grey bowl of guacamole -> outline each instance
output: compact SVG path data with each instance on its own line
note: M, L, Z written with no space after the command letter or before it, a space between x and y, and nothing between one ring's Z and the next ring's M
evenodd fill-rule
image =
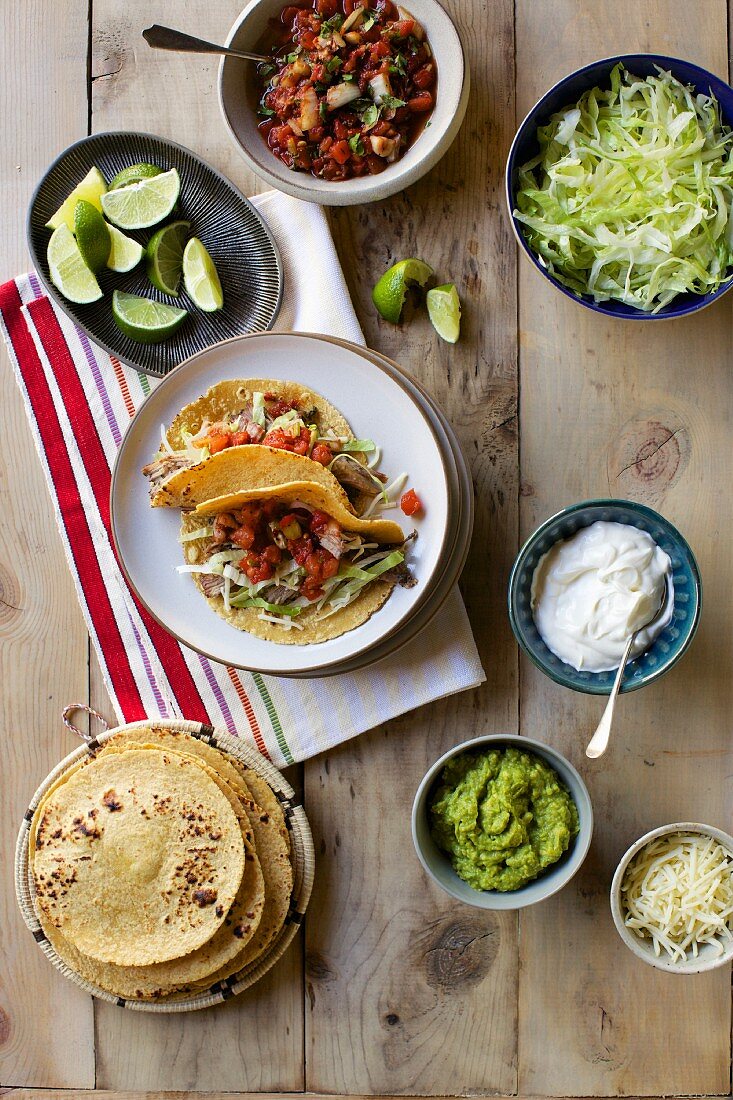
M592 837L593 815L587 788L575 768L553 748L533 739L509 734L480 737L451 749L431 767L419 787L413 807L412 831L417 854L431 878L452 896L471 905L488 909L519 909L553 895L571 879L584 861Z

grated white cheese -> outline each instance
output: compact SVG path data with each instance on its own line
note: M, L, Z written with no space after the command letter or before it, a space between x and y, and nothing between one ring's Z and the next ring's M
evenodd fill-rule
M627 867L621 887L622 902L626 911L624 924L642 939L652 939L655 956L660 956L663 948L674 961L684 961L689 953L696 958L701 944L713 944L720 955L733 939L733 855L712 837L696 834L676 834L664 835L652 841L638 852Z

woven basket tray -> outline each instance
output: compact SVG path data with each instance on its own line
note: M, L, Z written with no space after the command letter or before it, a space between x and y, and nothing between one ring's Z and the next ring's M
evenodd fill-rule
M312 835L303 806L295 802L295 792L279 771L251 746L223 730L199 723L175 719L145 720L116 727L89 739L67 720L65 711L65 722L87 741L62 760L37 789L26 812L17 840L15 863L16 894L24 920L44 953L57 969L78 986L97 998L135 1011L158 1013L180 1013L204 1008L219 1004L252 986L280 959L297 933L311 895L315 862ZM140 1002L118 997L87 981L61 959L45 936L34 907L34 888L29 863L29 832L35 810L51 785L65 772L94 751L114 734L142 727L163 728L188 733L225 752L230 753L260 775L270 786L281 803L289 833L294 880L290 909L282 929L267 951L238 974L215 984L209 990L175 1000L156 1002Z

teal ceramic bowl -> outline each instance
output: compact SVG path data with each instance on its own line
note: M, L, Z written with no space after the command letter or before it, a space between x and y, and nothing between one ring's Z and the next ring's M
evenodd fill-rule
M509 583L509 615L512 628L519 645L534 663L555 682L576 691L597 695L609 695L617 670L597 673L577 670L564 662L547 648L536 627L531 607L531 588L534 572L540 559L556 542L569 538L579 530L600 520L632 525L648 533L671 559L674 590L674 610L672 620L648 649L628 665L621 691L632 691L656 680L673 666L685 653L693 638L700 618L702 594L700 574L692 550L677 529L654 510L632 501L609 499L599 499L580 503L564 509L544 522L524 544L514 564Z

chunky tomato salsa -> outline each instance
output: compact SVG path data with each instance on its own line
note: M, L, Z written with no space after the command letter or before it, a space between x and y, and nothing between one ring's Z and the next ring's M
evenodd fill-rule
M426 125L435 101L436 67L429 43L419 22L389 0L314 0L312 7L289 5L283 9L271 49L273 60L257 67L264 90L258 107L263 118L260 129L274 155L292 169L307 172L325 180L338 181L378 173L401 157Z

